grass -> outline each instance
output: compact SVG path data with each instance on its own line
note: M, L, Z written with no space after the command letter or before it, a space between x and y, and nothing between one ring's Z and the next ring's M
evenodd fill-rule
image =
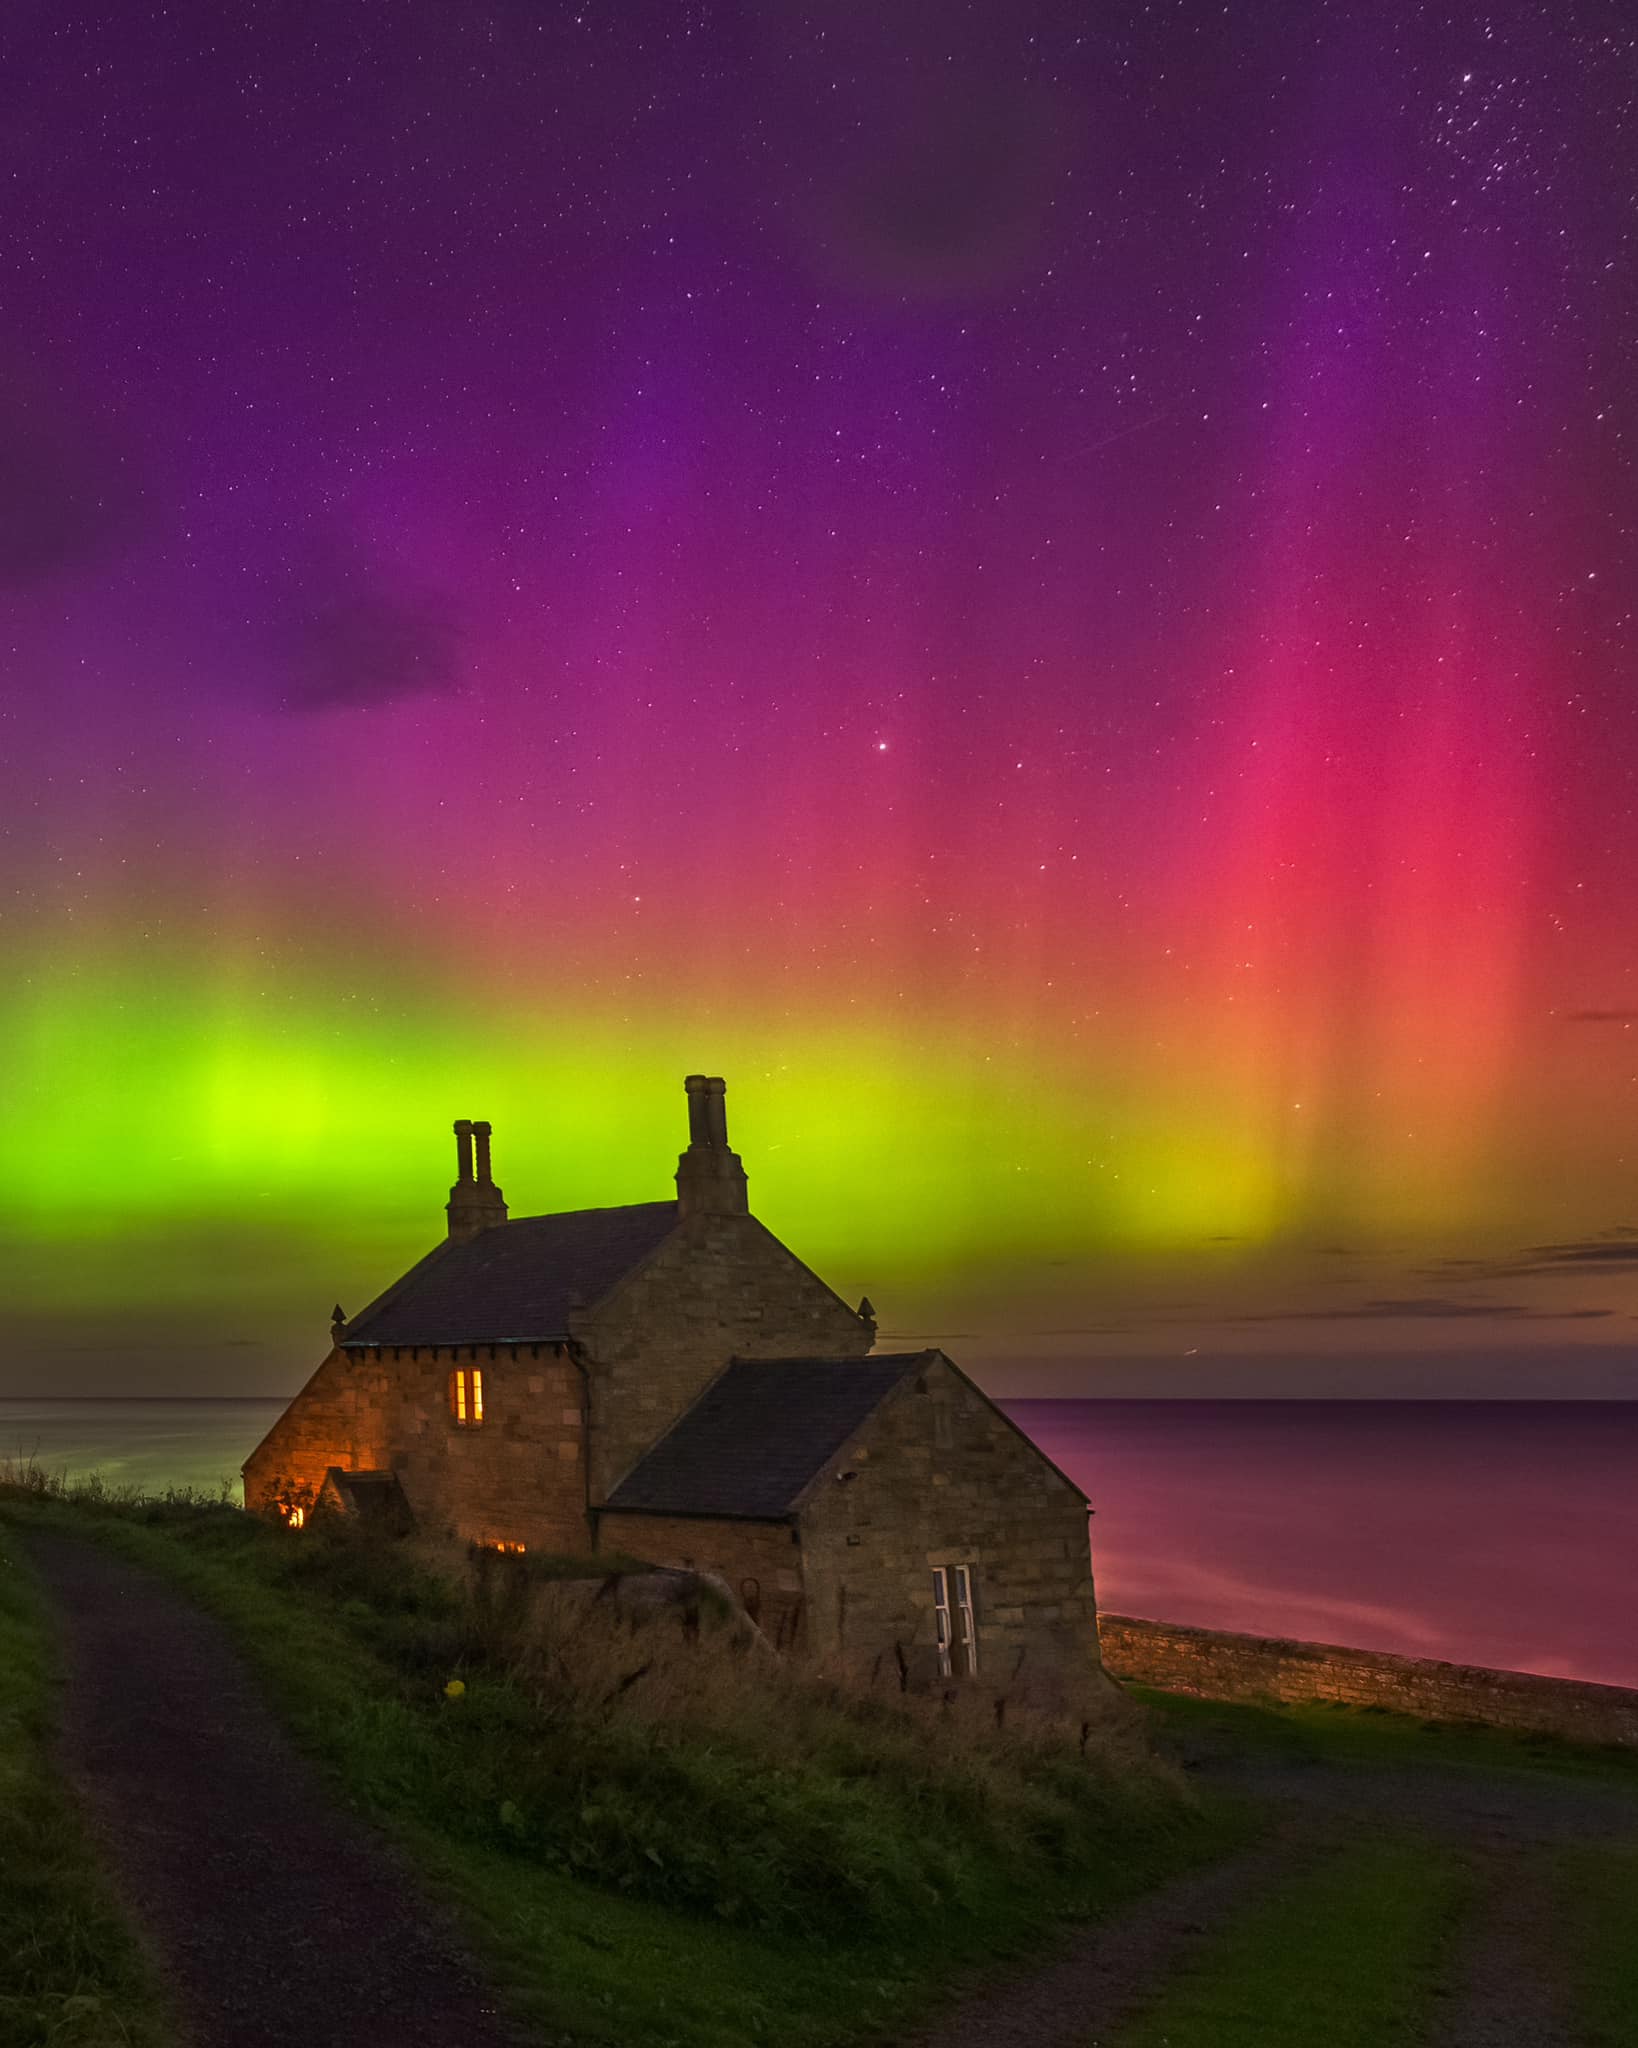
M1114 2048L1314 2048L1394 2048L1424 2041L1441 1960L1465 1887L1456 1859L1424 1842L1373 1839L1347 1848L1319 1870L1290 1880L1223 1927L1194 1967L1178 1976L1142 2018L1116 2031Z
M1638 1846L1628 1845L1582 1845L1560 1856L1556 1902L1572 1948L1579 2020L1586 2048L1638 2048Z
M54 1680L48 1628L32 1583L0 1530L0 2048L162 2048L174 2042L150 1968L114 1902L84 1828L50 1757Z
M552 2040L731 2048L776 2040L807 2048L895 2035L956 1977L987 1960L1041 1950L1059 1919L1102 1914L1176 1870L1230 1847L1250 1826L1238 1813L1200 1810L1175 1778L1146 1760L1125 1713L1069 1730L1019 1721L998 1732L986 1700L951 1708L865 1691L739 1649L707 1611L693 1640L674 1620L639 1622L572 1585L566 1562L487 1557L468 1578L416 1549L315 1525L297 1535L211 1502L65 1501L37 1483L11 1492L7 1512L74 1528L168 1575L210 1607L236 1637L299 1741L329 1767L342 1795L401 1838L431 1882L457 1904L502 1989Z
M1131 1696L1149 1709L1166 1748L1184 1757L1221 1751L1266 1755L1271 1761L1343 1763L1512 1774L1527 1773L1627 1783L1638 1797L1638 1752L1629 1748L1583 1745L1547 1734L1532 1734L1466 1723L1430 1722L1384 1710L1323 1703L1249 1705L1130 1687Z

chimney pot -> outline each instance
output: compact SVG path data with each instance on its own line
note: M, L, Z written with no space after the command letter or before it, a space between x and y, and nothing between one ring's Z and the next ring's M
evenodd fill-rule
M686 1076L684 1084L688 1100L689 1140L690 1146L709 1142L709 1129L705 1093L708 1083L704 1074Z
M727 1215L748 1213L746 1178L740 1159L728 1147L725 1105L725 1083L722 1078L695 1074L684 1077L689 1107L689 1145L680 1158L677 1180L680 1213Z
M492 1179L490 1152L491 1124L462 1118L453 1123L458 1145L458 1180L451 1190L447 1209L449 1238L461 1242L488 1228L509 1220L504 1196ZM476 1176L474 1172L474 1144L476 1148Z

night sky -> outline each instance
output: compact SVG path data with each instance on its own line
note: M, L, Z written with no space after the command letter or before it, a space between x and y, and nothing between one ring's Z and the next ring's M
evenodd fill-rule
M317 1362L333 1301L354 1309L441 1233L457 1115L488 1116L513 1213L665 1196L684 1132L682 1074L722 1071L757 1212L897 1339L941 1341L995 1391L1508 1393L1630 1390L1638 1294L1638 828L1638 31L1624 6L1334 6L572 3L10 0L0 30L0 1303L0 1391L282 1391Z

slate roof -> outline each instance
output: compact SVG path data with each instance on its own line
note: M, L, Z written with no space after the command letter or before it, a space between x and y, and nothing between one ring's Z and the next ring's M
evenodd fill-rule
M677 1223L677 1203L669 1201L514 1219L482 1231L467 1241L442 1243L345 1327L342 1346L443 1345L561 1340L567 1337L570 1306L594 1304L659 1246Z
M734 1360L610 1494L605 1506L620 1511L775 1520L791 1511L802 1491L910 1370L924 1366L933 1354L922 1352L857 1359Z

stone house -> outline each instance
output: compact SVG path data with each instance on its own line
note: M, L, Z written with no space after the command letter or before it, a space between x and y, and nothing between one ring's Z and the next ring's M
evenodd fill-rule
M676 1171L677 1200L512 1220L491 1172L489 1125L460 1121L446 1238L351 1321L336 1310L332 1350L243 1467L247 1506L299 1525L320 1508L438 1530L483 1546L575 1554L602 1551L721 1574L773 1641L856 1662L890 1659L918 1679L974 1674L1057 1685L1091 1673L1098 1659L1085 1497L941 1351L878 1354L870 1302L850 1308L749 1213L745 1170L728 1144L722 1079L688 1078L689 1142Z

